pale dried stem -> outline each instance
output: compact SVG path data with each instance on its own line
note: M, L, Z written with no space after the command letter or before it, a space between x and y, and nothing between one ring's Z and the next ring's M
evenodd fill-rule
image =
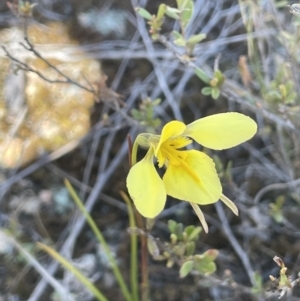
M203 213L200 208L196 203L190 202L191 205L194 210L206 234L209 230Z

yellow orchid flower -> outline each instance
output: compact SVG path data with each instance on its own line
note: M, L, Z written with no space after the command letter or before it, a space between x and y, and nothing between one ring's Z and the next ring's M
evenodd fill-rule
M233 112L217 114L202 118L187 125L180 121L171 121L164 126L160 135L145 133L139 134L134 143L132 151L132 165L127 178L127 185L129 193L138 211L146 218L154 218L164 209L166 201L168 195L181 200L190 202L206 232L208 232L208 227L203 214L198 205L203 205L215 203L220 199L237 215L238 210L234 203L222 194L222 187L212 159L201 151L183 149L194 141L208 148L219 150L230 148L242 143L253 137L257 130L257 125L252 119L242 114ZM149 149L143 159L136 163L137 152L138 146ZM165 173L161 179L154 165L156 160L159 168L166 167Z

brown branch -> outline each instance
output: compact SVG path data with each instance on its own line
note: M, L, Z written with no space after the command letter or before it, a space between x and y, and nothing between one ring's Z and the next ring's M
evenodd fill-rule
M60 75L66 79L64 80L60 80L52 81L54 80L45 79L45 77L41 77L45 80L52 83L60 83L73 84L91 93L95 94L95 90L93 89L88 88L73 80L66 75L62 72L55 66L52 64L46 59L35 49L33 45L30 41L28 37L26 32L24 39L26 41L27 45L20 41L20 45L24 47L27 51L31 52L45 63L51 68L57 72ZM41 76L41 73L29 67L32 70L26 70L29 71L34 72ZM11 55L10 58L12 58Z
M93 93L95 92L85 87L70 79L66 76L65 75L63 76L67 79L65 80L53 80L48 78L43 75L40 71L36 70L28 65L28 64L23 62L11 55L5 46L1 45L1 47L9 58L16 63L17 63L19 69L27 72L31 72L36 74L41 78L46 81L50 83L69 84L73 84L78 86L83 89L91 93ZM57 68L53 66L52 68L61 73Z

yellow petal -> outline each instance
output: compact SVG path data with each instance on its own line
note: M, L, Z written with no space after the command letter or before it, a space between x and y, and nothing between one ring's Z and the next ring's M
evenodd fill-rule
M181 135L185 131L186 127L186 126L183 122L177 121L172 121L168 123L163 127L161 135L160 140L155 150L155 155L157 156L158 151L160 147L162 144L163 143L169 139L177 137Z
M235 146L244 142L253 137L257 130L257 125L254 120L242 114L232 112L234 113L224 113L212 115L195 121L188 125L183 135L189 136L190 137L200 144L206 147L217 150L226 149Z
M170 139L168 142L163 145L167 144L174 149L181 149L193 143L193 140L191 138L183 136L178 136L178 137Z
M163 178L167 194L175 198L182 200L204 205L217 202L222 193L222 187L219 178L215 169L215 165L212 159L204 153L194 150L190 150L186 151L181 151L185 153L185 160L182 160L181 165L173 165L170 163Z
M162 180L159 176L153 164L153 151L151 147L145 157L131 168L127 177L127 185L128 191L136 207L140 214L147 218L153 218L157 216L163 209L165 205L166 199L166 193L164 185Z

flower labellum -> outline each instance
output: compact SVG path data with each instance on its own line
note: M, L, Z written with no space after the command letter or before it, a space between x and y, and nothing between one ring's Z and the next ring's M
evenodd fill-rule
M168 195L180 200L190 202L205 231L208 232L208 227L203 214L198 205L205 205L215 203L220 199L237 215L238 210L234 203L222 194L222 187L213 160L207 155L201 151L185 148L195 141L205 147L217 150L228 149L244 142L253 137L257 130L257 124L250 118L238 112L216 114L202 118L187 125L180 121L171 121L164 126L160 135L145 133L139 134L134 143L132 151L132 166L127 177L127 185L129 193L139 213L146 218L155 218L164 208ZM138 146L149 150L141 161L136 162ZM154 164L156 160L158 167L166 169L162 179L158 174Z

